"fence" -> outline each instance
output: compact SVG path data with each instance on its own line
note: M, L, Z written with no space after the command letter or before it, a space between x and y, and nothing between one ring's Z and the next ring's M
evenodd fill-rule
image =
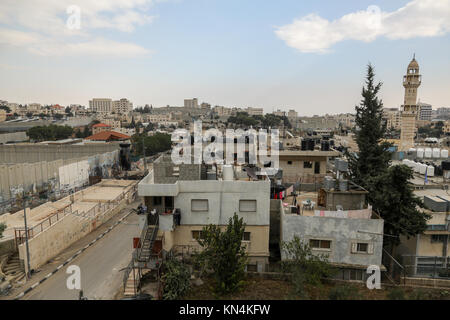
M78 216L84 218L90 218L92 219L99 214L102 214L115 207L125 198L130 199L130 197L127 197L127 191L124 191L113 200L103 203L99 203L89 210L85 212L72 211L72 205L68 205L62 209L60 209L53 214L48 217L43 221L36 225L28 228L28 240L36 236L66 216L70 214ZM25 242L25 232L26 232L25 228L15 228L14 231L15 233L16 245L19 245ZM135 193L133 187L132 191L131 198L132 199Z
M450 257L434 256L426 256L406 255L402 255L403 262L409 276L433 278L438 279L438 278L450 280Z
M405 284L407 273L404 266L401 264L395 259L383 248L382 263L386 268L387 272L383 274L392 282L395 284Z

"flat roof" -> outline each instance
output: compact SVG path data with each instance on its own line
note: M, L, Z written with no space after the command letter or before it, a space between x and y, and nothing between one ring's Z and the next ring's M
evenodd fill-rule
M281 150L283 151L279 151L279 156L285 156L283 157L290 156L294 156L292 157L299 156L312 156L329 157L340 156L340 152L336 151L322 151L316 150L318 151L306 150L301 150L297 151L291 150Z

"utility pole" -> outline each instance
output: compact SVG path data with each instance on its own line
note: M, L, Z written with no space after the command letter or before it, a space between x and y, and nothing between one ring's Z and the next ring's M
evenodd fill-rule
M24 218L25 237L26 245L27 264L27 270L26 274L28 279L30 278L30 256L29 251L28 234L28 230L26 216L26 203L25 192L23 192L23 200Z
M145 146L144 141L145 137L142 138L143 155L144 159L143 157L144 161L144 168L146 174L147 171L147 166L146 159L145 150Z

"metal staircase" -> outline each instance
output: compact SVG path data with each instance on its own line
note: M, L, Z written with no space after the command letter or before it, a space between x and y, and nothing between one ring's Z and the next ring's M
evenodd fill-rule
M153 254L153 247L158 234L159 226L159 216L156 217L155 225L149 225L147 220L143 228L140 238L139 245L132 254L132 258L127 268L123 278L124 286L124 296L134 296L138 294L139 290L140 280L143 274L143 269L151 270L158 269L161 264L161 259L158 254Z

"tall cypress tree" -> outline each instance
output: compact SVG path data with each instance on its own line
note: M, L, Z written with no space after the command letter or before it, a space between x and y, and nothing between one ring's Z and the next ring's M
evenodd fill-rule
M355 120L357 128L355 135L355 139L359 149L357 154L346 153L349 161L350 174L354 182L362 186L370 191L373 179L386 171L390 163L389 143L382 141L385 136L386 128L382 118L383 112L383 103L377 96L383 83L374 84L374 80L375 76L373 67L370 63L367 68L367 73L365 85L362 90L362 100L359 106L355 106L356 112L356 118Z
M355 136L359 151L355 153L346 153L349 162L350 176L354 182L362 186L369 191L368 201L384 220L384 244L388 246L393 256L395 247L399 244L401 235L410 237L421 233L427 229L426 221L431 217L417 209L423 206L422 200L415 196L409 181L413 176L412 170L404 165L389 166L391 155L388 149L390 144L385 141L386 127L382 119L382 112L383 106L382 102L377 96L381 88L382 83L374 84L374 68L369 64L367 68L366 86L362 89L362 99L360 106L356 106L356 122L357 128Z

